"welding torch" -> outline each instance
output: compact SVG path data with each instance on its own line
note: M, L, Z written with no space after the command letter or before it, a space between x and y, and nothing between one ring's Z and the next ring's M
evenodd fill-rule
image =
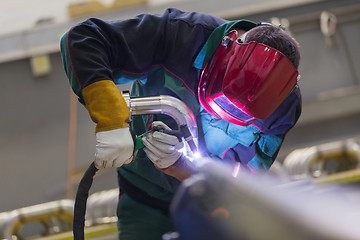
M176 136L179 140L180 141L181 141L183 137L185 141L188 145L190 149L194 156L198 156L198 151L195 142L187 125L181 125L179 129L180 130L170 130L162 128L159 126L136 137L134 151L138 150L146 146L142 143L142 138L146 136L148 134L152 132L157 131L163 132L170 135Z

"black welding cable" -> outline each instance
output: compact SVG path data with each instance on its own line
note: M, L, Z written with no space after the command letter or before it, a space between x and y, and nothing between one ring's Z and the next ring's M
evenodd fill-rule
M93 161L86 171L81 180L79 184L75 200L74 212L73 227L73 232L74 240L83 240L84 238L85 217L87 201L89 193L89 191L93 182L94 175L95 175L98 170L95 166L94 162Z

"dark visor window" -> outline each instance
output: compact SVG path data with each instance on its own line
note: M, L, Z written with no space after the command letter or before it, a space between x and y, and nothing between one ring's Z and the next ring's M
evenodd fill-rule
M230 102L226 96L222 95L221 96L213 100L218 105L225 111L229 114L238 119L242 121L246 122L250 120L255 119L251 116L250 116L237 108L234 104Z

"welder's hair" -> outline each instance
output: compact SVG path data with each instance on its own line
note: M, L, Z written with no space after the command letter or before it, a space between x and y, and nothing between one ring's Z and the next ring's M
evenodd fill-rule
M300 60L300 54L299 43L288 33L279 27L267 25L258 26L248 31L245 37L244 41L247 42L255 41L266 45L271 47L281 52L292 62L296 69L298 69Z

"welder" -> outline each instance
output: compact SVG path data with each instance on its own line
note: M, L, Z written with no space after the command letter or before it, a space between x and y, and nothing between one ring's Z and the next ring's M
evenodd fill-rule
M94 165L99 169L111 167L117 167L120 192L118 208L118 227L120 239L160 239L164 233L175 231L168 211L170 202L180 183L197 171L182 150L184 143L175 136L162 131L152 131L142 139L145 147L135 152L132 133L139 135L152 129L176 129L177 125L169 116L157 115L130 116L126 103L116 85L132 83L131 97L169 95L182 100L194 113L198 126L198 144L202 156L209 156L215 161L221 161L234 168L234 178L244 171L260 174L270 168L275 159L286 134L298 120L301 110L301 97L297 82L299 78L298 69L300 57L298 42L281 27L266 23L256 23L246 20L229 21L198 12L185 12L175 9L167 9L162 15L142 14L131 19L112 21L91 18L71 28L61 39L61 51L64 67L72 88L96 125L95 130L96 144Z

